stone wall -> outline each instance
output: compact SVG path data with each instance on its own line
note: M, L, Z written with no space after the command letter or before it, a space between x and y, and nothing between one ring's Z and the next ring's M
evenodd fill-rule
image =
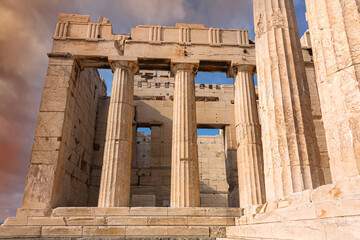
M90 179L90 173L93 149L93 143L98 99L106 94L106 86L103 79L99 75L96 69L80 69L76 61L70 58L56 57L50 57L49 65L44 86L35 138L26 186L24 193L22 208L44 208L66 206L86 206Z
M200 180L200 198L202 207L228 207L228 197L229 185L227 182L226 173L226 169L224 147L224 138L223 131L221 130L221 134L216 136L198 136L198 152Z
M136 166L133 165L131 188L131 194L132 206L168 206L170 198L170 180L171 172L169 167L163 168L150 167L150 158L153 153L152 148L158 148L151 142L153 131L149 136L142 132L137 132L137 139L136 144L137 148L136 153ZM228 207L228 194L229 186L226 177L226 169L224 149L224 134L214 136L198 136L199 171L200 179L200 194L202 207Z
M96 120L96 125L94 141L93 145L94 147L92 158L92 164L90 174L91 175L89 184L88 206L97 206L98 202L99 193L99 189L101 177L102 168L105 143L106 131L107 126L108 110L110 98L104 96L99 99L98 104L98 108Z
M90 173L92 166L93 142L95 131L95 123L99 97L106 95L106 86L95 69L85 69L80 73L76 88L74 95L72 95L74 103L68 110L68 124L67 128L69 132L65 149L64 170L63 182L62 183L63 189L62 193L64 198L63 202L65 206L87 206L90 178Z

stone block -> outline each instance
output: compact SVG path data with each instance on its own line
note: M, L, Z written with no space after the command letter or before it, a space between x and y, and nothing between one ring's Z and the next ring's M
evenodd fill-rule
M60 207L53 210L52 215L54 217L58 217L75 216L91 216L91 208L87 207Z
M56 165L31 164L30 165L28 171L27 179L24 191L24 195L22 203L22 208L26 208L45 209L50 207L50 199L57 194L53 192L53 185L55 181L55 174L53 174L56 169ZM42 214L40 209L39 214Z
M327 238L326 240L330 240L347 239L356 240L360 238L360 218L357 216L358 217L340 218L329 219L326 223L324 227Z
M46 165L54 164L57 162L59 155L59 151L32 151L30 160L31 164L48 164Z
M8 238L10 239L18 237L40 237L41 233L41 228L39 227L19 226L1 226L0 229L0 238Z
M70 217L65 219L68 226L93 226L95 225L100 226L105 224L105 219L102 217Z
M187 224L187 217L149 217L148 220L148 225L151 226L186 226Z
M40 112L38 116L38 120L35 133L35 137L60 137L62 136L62 132L64 121L64 113L62 112Z
M359 194L360 184L360 177L354 177L352 178L347 178L343 180L333 184L324 185L317 188L312 191L310 197L312 202L323 201L329 200L330 199L334 199L343 198L351 196L355 196Z
M126 207L115 207L103 208L93 207L95 208L91 208L91 215L96 216L126 216L130 214L130 208Z
M340 199L336 200L328 201L315 202L316 216L319 218L340 217L345 216L356 216L360 215L360 199Z
M210 227L210 237L213 238L225 238L226 236L226 228L224 227Z
M68 91L70 91L66 88L44 88L41 100L40 107L40 111L43 112L58 112L65 111L66 107Z
M335 188L335 185L333 184L327 184L329 185L325 185L318 187L319 188L313 190L310 195L310 198L312 202L322 201L332 199L334 195L337 196L340 194L339 190Z
M64 64L63 63L65 62L53 62L49 61L49 65L47 71L46 76L63 77L71 77L73 68L72 63L73 65L73 61L69 61Z
M181 236L185 237L186 236L209 237L209 227L195 227L191 226L187 227L179 226L170 226L168 227L167 228L167 232L168 236Z
M58 137L35 137L33 146L32 151L55 151L59 150L61 141Z
M293 206L285 208L277 209L275 210L275 214L280 217L287 220L301 220L312 219L316 219L316 215L315 208L314 204L302 204L304 205L297 206Z
M18 208L16 216L19 217L26 217L30 216L35 217L39 217L50 216L52 212L52 210L50 209L38 209L22 208Z
M28 220L28 225L31 226L65 226L65 222L63 217L29 217Z
M231 227L227 227L226 232L227 238L234 238L267 239L281 239L302 240L306 239L317 240L326 240L323 225L321 222L315 221L290 221L288 222L268 223L260 224L246 225Z
M126 234L126 229L125 227L115 226L101 226L93 227L85 226L83 229L83 237L114 237L125 236Z
M76 226L77 227L71 226L67 226L63 227L44 227L42 228L41 237L81 237L82 235L82 227Z
M167 210L169 210L165 207L134 207L130 208L130 215L133 216L143 216L158 215L162 215L166 216L167 214Z
M10 217L6 219L4 223L4 226L26 226L28 222L28 218L26 217Z
M285 196L285 200L289 203L287 204L293 206L296 205L300 205L308 203L310 203L310 198L311 190L306 190L304 191L298 192L290 195L286 197ZM280 205L280 202L279 203Z
M110 225L119 226L146 226L148 222L148 217L131 217L127 216L129 217L107 217L106 219L107 225L112 226Z
M213 207L215 208L206 208L206 215L209 216L216 216L239 217L241 216L241 212L240 208L219 208Z
M205 208L189 207L187 208L168 208L168 215L171 216L184 216L188 215L197 216L205 216L206 214L206 210Z
M163 226L128 226L130 227L126 227L126 236L167 236L167 227Z
M280 222L284 220L284 217L275 213L275 211L271 211L271 212L260 213L253 216L246 216L247 218L247 224L260 223L267 223L276 222Z
M45 88L56 88L54 89L63 88L69 88L72 86L73 82L71 78L69 77L62 77L50 75L47 75L45 80L44 87Z
M188 225L201 226L231 226L235 225L235 218L231 217L188 217Z

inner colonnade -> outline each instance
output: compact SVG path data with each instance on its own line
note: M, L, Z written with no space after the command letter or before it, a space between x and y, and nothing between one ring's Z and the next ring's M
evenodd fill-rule
M132 117L134 93L134 75L139 69L137 61L121 60L114 60L110 62L114 75L107 124L106 138L98 207L129 207L131 170L132 128ZM171 71L175 79L173 107L172 145L171 190L170 207L200 207L199 169L197 143L197 129L194 79L199 68L199 61L195 60L179 62L171 62ZM262 204L265 200L261 138L254 82L255 65L232 65L228 72L229 77L234 77L235 89L235 97L234 104L237 139L239 148L238 152L240 175L241 191L240 196L241 206L248 206ZM248 189L247 183L250 184Z

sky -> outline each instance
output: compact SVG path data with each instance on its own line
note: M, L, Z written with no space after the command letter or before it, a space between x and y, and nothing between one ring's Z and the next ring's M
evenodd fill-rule
M243 29L248 29L250 38L254 40L252 1L248 0L45 0L0 0L0 223L8 216L15 216L16 209L20 207L24 188L38 112L48 62L47 53L51 51L52 37L55 30L58 13L66 13L90 15L92 21L96 22L100 14L109 19L113 25L114 33L129 33L131 28L141 25L151 24L156 25L173 26L177 23L195 23L204 24L208 27ZM307 24L305 20L305 11L304 0L294 0L298 20L300 36L307 30ZM207 81L217 84L227 81L224 76L204 73L199 73L196 82ZM111 74L107 78L104 74L107 84L111 86Z

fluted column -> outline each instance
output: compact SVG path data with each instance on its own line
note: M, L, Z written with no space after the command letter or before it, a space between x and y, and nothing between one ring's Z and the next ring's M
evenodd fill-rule
M253 75L254 66L246 65L232 67L235 73L234 84L235 90L234 105L237 145L237 155L238 173L239 191L240 207L245 208L254 205L264 204L265 200L265 196L262 147L261 142L261 132L258 114Z
M254 0L254 18L256 37L256 51L259 95L264 157L264 168L267 200L275 200L292 193L308 189L316 188L324 182L320 169L320 155L317 145L312 117L309 90L307 85L305 68L302 55L297 24L292 0Z
M116 61L111 64L114 72L107 124L106 138L104 154L98 207L129 207L130 189L131 165L132 141L133 98L134 92L134 74L136 70L136 63L127 61Z
M195 91L194 76L196 73L197 66L193 64L176 64L171 68L175 76L175 84L173 110L173 123L172 146L172 159L171 182L171 207L200 207L200 202L199 173L198 160L197 135L196 105L195 100Z
M360 33L359 29L360 17L360 2L357 0L306 0L307 14L314 57L314 63L323 119L330 162L330 168L333 181L338 181L345 177L352 177L360 174L360 58Z

